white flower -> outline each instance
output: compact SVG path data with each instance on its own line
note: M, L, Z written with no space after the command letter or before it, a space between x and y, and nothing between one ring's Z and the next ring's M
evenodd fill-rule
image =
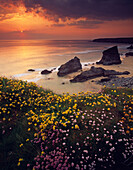
M121 140L123 139L118 139L119 142L123 141Z
M88 150L83 150L84 153L88 153Z
M98 158L98 161L103 161L103 159L102 158Z
M115 148L113 146L110 150L111 152L115 150Z
M108 142L110 141L106 141L106 144L110 143Z

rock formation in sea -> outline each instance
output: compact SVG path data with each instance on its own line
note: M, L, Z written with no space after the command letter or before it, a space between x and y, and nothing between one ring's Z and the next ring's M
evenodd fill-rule
M127 47L127 49L133 49L133 45L129 45L131 46Z
M28 71L34 72L36 70L32 69L28 69Z
M96 68L93 66L92 66L90 70L85 71L75 77L75 78L69 81L73 83L74 82L83 82L88 80L89 79L95 78L98 77L103 76L104 70L104 69L100 67Z
M46 70L41 71L41 74L49 74L53 72L51 71L44 69Z
M97 64L109 65L116 64L121 64L120 55L118 52L118 50L117 46L114 46L110 48L104 51L103 50L103 55L101 60L98 62L95 63Z
M125 54L126 57L131 56L133 56L133 52L129 52Z
M113 76L116 75L126 75L131 73L127 71L121 72L120 72L113 70L106 70L101 67L95 68L97 67L92 66L91 69L83 72L72 79L69 81L73 83L80 82L84 82L90 79L91 79L95 78L100 77L102 76L111 78L112 74Z
M81 66L80 59L79 58L75 56L74 59L69 60L68 62L60 66L59 70L57 74L57 75L61 77L67 75L67 74L75 72L81 69L82 69L82 64Z

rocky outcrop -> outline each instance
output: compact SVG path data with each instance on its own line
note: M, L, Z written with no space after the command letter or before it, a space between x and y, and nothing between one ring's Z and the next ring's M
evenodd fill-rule
M88 80L91 79L98 77L105 76L103 77L107 77L111 79L111 76L121 75L126 74L126 75L131 73L127 72L129 71L120 72L113 70L106 70L100 67L96 68L97 67L92 66L91 69L83 72L72 79L69 81L73 83L79 82L83 82Z
M131 44L128 48L127 46L127 49L133 49L133 46Z
M120 55L119 55L117 46L113 46L115 47L112 47L104 51L103 50L103 55L101 60L98 62L95 63L97 64L109 65L116 64L121 64Z
M104 72L103 76L107 77L108 75L108 77L114 75L127 75L131 73L127 71L121 72L120 72L113 70L104 70Z
M46 70L46 69L42 71L41 74L48 74L52 73L52 71Z
M57 75L61 77L67 75L67 74L75 72L79 70L80 69L82 69L82 64L81 66L80 59L77 57L73 57L75 58L68 61L68 62L60 66L59 70L57 74Z
M120 78L116 77L118 78L114 78L109 81L101 81L101 80L96 82L97 84L104 85L108 87L122 87L133 88L133 77L129 77L123 78L125 77Z
M126 57L131 56L133 56L133 52L129 52L125 54Z
M99 68L95 68L93 65L90 70L82 72L82 73L78 75L73 79L69 81L73 83L74 82L83 82L88 80L89 79L95 78L98 77L103 76L104 72L104 69L100 67Z
M28 71L32 72L36 71L33 69L28 69Z

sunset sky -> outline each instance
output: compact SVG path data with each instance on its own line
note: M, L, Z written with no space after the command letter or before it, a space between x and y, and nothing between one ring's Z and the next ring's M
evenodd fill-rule
M55 39L59 40L68 39L89 39L105 37L133 37L133 0L0 0L0 39Z

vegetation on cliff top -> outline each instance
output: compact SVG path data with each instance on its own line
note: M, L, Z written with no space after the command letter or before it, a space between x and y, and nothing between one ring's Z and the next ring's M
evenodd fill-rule
M0 159L0 166L2 170L15 169L34 169L32 170L41 169L55 169L59 170L68 169L106 169L104 168L113 169L130 169L133 165L132 159L133 113L133 89L113 88L105 88L99 93L86 92L70 95L68 94L58 95L48 90L45 90L33 83L29 83L19 80L14 80L1 77L0 80Z

